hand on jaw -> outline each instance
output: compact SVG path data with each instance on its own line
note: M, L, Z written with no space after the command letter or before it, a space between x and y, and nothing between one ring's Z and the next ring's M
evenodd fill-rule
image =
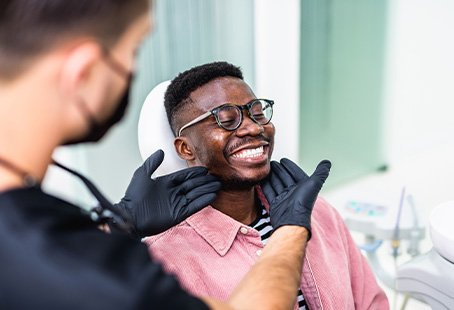
M270 213L271 223L275 230L284 225L291 225L305 227L308 231L310 240L311 234L311 213L319 192L328 176L332 164L327 160L321 161L314 172L310 177L300 168L293 162L288 159L284 158L280 162L274 161L271 162L271 171L267 179L261 184L264 193L270 205Z
M163 161L164 157L164 153L161 149L154 153L145 161L143 165L136 170L129 185L125 195L115 207L134 224L134 235L140 238L160 233L178 224L185 219L208 205L216 198L216 192L221 188L221 183L213 176L208 174L208 170L203 167L194 167L185 169L163 176L155 178L150 177Z

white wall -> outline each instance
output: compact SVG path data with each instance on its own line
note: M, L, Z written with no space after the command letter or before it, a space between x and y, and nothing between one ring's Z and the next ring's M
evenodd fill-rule
M298 161L299 139L298 135L299 129L299 89L300 65L299 61L300 45L300 0L287 0L283 1L267 0L255 0L255 51L256 55L255 68L255 94L260 97L270 98L275 100L274 116L272 121L276 126L275 146L273 158L278 159L285 157Z
M415 154L448 142L454 135L454 53L454 0L394 0L389 2L388 27L385 85L386 120L385 151L390 164L398 163ZM287 141L298 141L299 65L299 43L300 2L296 0L277 1L269 0L255 0L256 48L256 94L276 99L276 106L273 120L277 125L275 158L286 156L298 159L298 145Z
M387 87L386 101L388 110L387 153L391 164L403 160L407 157L454 139L454 38L453 34L454 24L454 0L394 0L389 2L389 27L386 83Z

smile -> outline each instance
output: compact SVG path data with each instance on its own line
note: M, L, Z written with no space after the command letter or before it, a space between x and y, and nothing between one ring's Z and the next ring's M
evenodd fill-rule
M254 158L262 156L264 152L264 150L263 146L260 146L260 147L253 149L244 149L232 155L232 157L237 158Z

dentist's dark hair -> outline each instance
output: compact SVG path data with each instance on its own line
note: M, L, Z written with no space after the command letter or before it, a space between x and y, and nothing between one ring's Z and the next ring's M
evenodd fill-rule
M78 37L88 37L98 41L107 48L113 45L132 22L142 14L146 13L150 6L150 0L0 0L0 79L6 80L13 79L29 67L34 58L39 57L59 44Z

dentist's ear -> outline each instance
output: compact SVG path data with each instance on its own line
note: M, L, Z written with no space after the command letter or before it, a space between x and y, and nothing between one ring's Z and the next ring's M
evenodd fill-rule
M102 52L100 47L98 44L91 42L83 42L66 53L64 63L60 75L60 86L64 95L79 95L80 90L86 91L85 86L97 74L93 74L93 69L98 61L102 58Z
M193 162L195 159L195 154L193 150L193 146L190 140L186 137L177 137L174 139L174 143L175 149L179 157L184 160L188 162Z
M62 52L62 64L58 73L58 93L61 98L60 102L65 102L64 106L64 114L61 115L61 123L67 124L67 132L59 131L62 135L62 144L66 140L76 139L82 135L86 129L86 115L83 113L96 114L103 100L102 92L100 92L102 80L96 70L97 65L102 58L102 52L99 44L90 41L81 43L69 50ZM81 105L81 99L83 99L85 104Z

